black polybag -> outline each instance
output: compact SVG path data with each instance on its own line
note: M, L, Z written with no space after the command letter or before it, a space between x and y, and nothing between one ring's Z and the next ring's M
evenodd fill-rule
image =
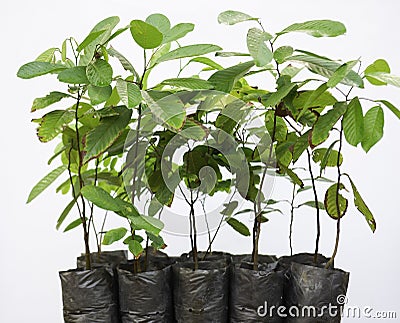
M147 270L133 274L133 261L128 264L123 264L118 267L119 292L121 323L139 322L158 322L167 323L174 322L173 315L172 293L170 284L171 282L171 268L170 263L173 261L168 258L158 257L152 257L149 261ZM143 268L143 262L140 262L140 267Z
M226 263L228 266L232 261L232 255L228 253L219 251L214 251L210 252L198 251L197 256L199 261L213 261L211 262L218 261L216 262ZM191 251L188 253L184 253L179 257L179 261L184 263L187 262L193 262L193 252Z
M306 265L309 265L321 267L325 267L326 264L329 260L330 259L318 253L316 258L315 259L315 254L309 253L299 253L291 256L283 256L279 258L278 263L278 269L283 271L286 272L290 271L291 263L293 262Z
M240 261L233 265L233 270L231 279L230 296L230 322L234 323L249 322L283 322L282 318L278 315L277 310L282 304L282 300L284 279L282 271L276 271L276 262L270 262L277 258L271 256L264 256L259 259L267 262L258 264L258 270L254 270L254 266L252 262ZM236 259L251 259L248 257L239 257ZM275 310L270 311L271 308Z
M249 262L247 263L252 262L252 255L246 254L241 254L237 255L232 255L232 259L234 263ZM264 264L269 263L273 263L277 262L278 258L274 255L258 255L258 262Z
M90 253L91 263L92 268L97 268L102 267L106 269L110 274L113 279L113 289L114 297L117 303L117 308L119 308L119 290L117 273L116 268L118 265L123 264L128 262L128 252L124 250L115 250L111 251L107 251L97 252ZM85 269L86 263L86 258L84 254L80 255L82 256L77 257L77 269Z
M187 323L191 322L202 323L223 323L228 322L228 303L229 285L230 267L226 265L225 260L211 262L207 261L200 261L198 264L198 269L194 270L194 266L193 262L177 263L172 266L173 270L173 290L175 314L176 321L179 323Z
M100 267L89 270L76 270L64 271L59 273L61 281L62 290L64 321L67 323L80 323L84 322L97 323L119 323L119 314L116 296L114 292L114 281L109 271L105 268Z
M285 294L285 301L288 312L288 317L287 322L294 323L306 323L313 322L318 323L322 322L337 323L341 321L341 311L343 307L347 290L349 279L349 273L338 269L326 269L322 267L313 266L295 263L291 263L288 288ZM292 308L292 313L288 310Z
M126 263L128 259L127 251L121 250L116 250L114 251L103 251L100 253L96 252L90 253L91 263L92 267L99 267L103 265L110 265L111 267L115 267L122 263ZM84 254L77 258L77 268L81 268L84 269L86 265L86 259Z

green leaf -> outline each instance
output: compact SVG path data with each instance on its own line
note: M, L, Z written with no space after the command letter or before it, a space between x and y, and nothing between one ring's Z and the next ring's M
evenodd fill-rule
M153 217L154 216L161 210L162 210L163 205L155 198L153 198L150 202L148 207L148 211L147 213L148 215Z
M98 44L105 45L108 40L109 40L111 33L115 26L119 23L120 19L116 16L112 16L105 19L96 24L90 32L89 35L99 31L105 30L105 32L101 34L89 44L84 48L84 55L81 54L80 58L79 65L84 66L88 65L92 60L95 54Z
M56 150L55 148L54 154L48 161L48 165L50 165L56 157L57 157L64 152L68 148L67 146L63 146L63 143L59 143L59 145L57 145Z
M271 137L272 137L273 132L274 133L276 141L281 142L286 140L288 129L286 124L282 117L277 116L276 118L275 127L275 132L274 129L274 111L270 110L265 114L265 124L268 131Z
M113 72L112 68L110 64L104 60L100 59L99 59L94 62L95 63L91 63L87 66L86 70L86 74L88 79L91 84L97 86L101 87L110 85L112 78Z
M167 246L164 241L162 237L161 236L157 236L148 232L146 232L146 233L148 237L152 242L151 244L153 248L154 248L157 250L166 248Z
M137 106L142 100L142 96L139 88L136 84L119 79L118 79L116 84L116 88L119 96L121 100L127 108L133 108Z
M372 231L373 232L375 232L376 228L376 222L374 217L372 213L361 196L354 183L348 174L343 174L347 176L351 184L354 197L354 203L357 208L364 216L366 220Z
M163 34L155 27L150 24L140 20L132 20L130 24L130 30L133 38L137 44L141 47L145 49L152 49L160 46L163 40Z
M400 87L400 77L398 76L383 72L376 72L372 73L365 74L371 78L371 77L374 79L381 82L382 83L392 85L398 87Z
M304 183L303 182L300 178L292 169L288 168L281 164L280 163L280 168L288 175L292 183L293 183L301 187L304 187Z
M366 114L364 118L364 136L361 143L363 148L366 153L383 137L384 115L383 110L379 105L370 109Z
M281 86L279 86L276 92L270 93L266 95L266 99L262 98L262 104L266 107L274 107L280 103L296 86L296 84L294 83L289 82Z
M376 79L368 75L371 74L378 72L390 73L391 72L390 68L388 64L385 60L381 59L378 59L373 63L366 68L364 72L366 76L366 79L373 85L378 85L376 86L383 85L387 85L387 83Z
M222 49L221 47L215 45L209 44L195 44L197 45L193 45L183 46L178 48L161 56L157 61L158 63L167 61L172 60L190 57L204 55L213 52L215 52Z
M292 56L294 50L292 47L288 46L282 46L275 50L273 54L273 57L279 65L285 62L288 57Z
M140 215L138 211L134 205L130 202L128 202L118 197L117 196L114 200L119 206L120 209L118 214L129 219L132 217L136 217L134 218L140 217Z
M194 24L190 23L180 23L171 28L171 29L164 34L163 44L164 42L164 44L172 42L184 37L185 36L190 32L194 31Z
M160 204L169 206L172 204L174 197L174 192L176 187L171 187L171 184L176 184L170 182L168 186L165 182L169 180L167 177L165 180L161 171L162 170L157 169L156 171L152 171L148 176L147 180L151 193L155 193L155 197Z
M232 201L228 203L224 203L224 208L220 213L225 216L228 217L230 217L238 206L239 205L238 201Z
M281 71L281 75L284 76L286 75L292 78L296 76L303 68L296 67L289 64Z
M148 92L143 92L144 99L145 99L152 114L155 119L165 125L175 130L181 129L184 123L186 116L185 108L183 103L178 96L174 95L170 95L158 101L154 101L147 93Z
M346 33L346 27L341 23L337 21L327 20L311 20L313 21L308 21L301 23L296 23L291 25L280 32L276 34L279 35L285 34L291 32L300 32L308 34L315 37L335 37Z
M120 102L120 98L116 88L114 87L111 94L110 98L105 102L104 107L110 107L117 106Z
M130 240L128 244L129 251L137 258L138 257L142 254L144 250L140 243L136 240Z
M121 210L121 205L106 191L102 188L97 186L89 185L82 187L81 192L84 197L98 207L107 210L116 212Z
M339 194L337 194L338 192L337 193L338 184L336 183L331 186L330 186L326 192L324 202L325 208L329 216L334 219L337 219L345 214L348 206L348 200L340 194L340 190L345 189L344 185L340 182L339 189ZM338 211L338 207L339 205L339 209Z
M167 79L160 83L162 85L166 85L170 86L196 90L197 89L213 89L214 85L209 82L208 81L197 78L174 78L172 79Z
M97 39L108 30L105 29L103 30L95 31L90 33L84 40L76 49L78 53L80 52ZM96 43L95 45L97 45Z
M309 137L310 131L308 131L299 137L294 145L293 152L293 157L292 155L293 163L294 163L300 158L303 153L309 146Z
M349 144L356 147L362 140L364 136L364 120L362 106L357 96L351 100L346 111L343 117L343 126L344 134L346 139Z
M299 205L299 207L303 206L307 206L311 207L316 208L316 206L315 201L309 201L305 202ZM325 204L321 202L319 200L317 205L319 209L324 210L325 210Z
M347 104L343 102L339 102L334 105L334 107L325 114L320 116L315 124L313 128L312 135L312 141L313 145L318 145L325 141L329 137L329 133L345 112L347 108Z
M86 74L86 68L83 66L77 66L70 68L66 69L60 73L59 72L58 79L59 81L64 83L73 84L87 84L90 82L89 81Z
M251 55L247 53L235 52L217 52L215 55L215 56L220 57L250 57Z
M328 163L333 164L333 161L330 161L330 159L331 153L334 147L339 141L340 140L335 140L335 141L331 143L327 150L326 150L324 155L321 161L320 168L320 176L322 176L322 173L324 170L328 165ZM339 164L340 165L342 164L343 160L342 154L340 157ZM337 165L337 162L338 152L336 152L336 156L336 160L335 165ZM335 153L334 152L334 157L335 157ZM334 161L335 159L335 158L333 158Z
M323 84L315 90L305 91L299 92L297 96L293 99L293 106L298 110L304 107L312 108L310 107L319 107L323 108L329 106L333 106L337 101L335 97L328 91L322 91L323 88L326 88L326 84Z
M224 92L229 93L233 88L236 82L246 74L254 65L253 61L242 63L216 72L207 80L215 86L215 90Z
M308 54L304 55L297 55L289 57L287 60L301 62L305 64L308 69L312 72L330 79L341 65L340 64L325 57L322 57L311 53L303 52ZM354 86L362 88L364 87L362 78L354 71L350 71L344 79L340 83L350 86Z
M48 113L41 118L37 132L38 137L41 142L47 142L53 139L62 132L65 127L74 119L74 112L69 110L55 110Z
M86 139L86 153L84 159L84 163L92 159L97 157L111 146L127 126L129 124L132 113L132 111L123 107L118 107L118 109L114 108L119 113L118 116L103 118L98 126L89 132Z
M120 53L112 47L110 46L111 47L107 50L110 56L114 57L118 59L125 70L130 71L134 76L135 74L136 79L139 79L139 76L132 64Z
M126 236L127 230L126 228L120 227L122 228L113 229L106 232L103 239L102 244L105 245L111 245L111 244L120 240Z
M209 58L205 57L195 57L188 62L190 63L195 62L203 64L208 66L214 69L218 70L222 70L223 68L223 67Z
M38 56L35 61L40 62L47 62L51 63L54 61L55 57L55 52L59 49L57 48L50 48Z
M252 28L248 31L247 38L247 47L249 51L255 62L256 66L261 67L267 65L272 60L273 56L271 51L265 43L266 38L265 33L261 30L257 28Z
M57 221L56 228L58 231L67 216L69 214L76 202L76 201L74 198L65 208L62 212L60 216Z
M338 155L338 151L327 148L319 148L321 149L317 149L313 150L313 158L314 162L319 163L321 163L321 169L323 169L327 166L330 167L336 167L337 165ZM339 165L341 165L343 161L343 157L340 153Z
M92 85L88 85L88 94L90 98L92 106L93 105L97 105L102 103L108 100L110 97L112 93L112 87L110 86L100 87Z
M129 24L128 26L121 28L120 28L113 33L102 45L103 47L112 40L130 28Z
M360 60L355 60L348 62L341 65L333 74L329 79L327 83L328 88L333 88L337 86L349 73L353 68L359 61Z
M36 184L31 191L28 198L27 203L29 203L39 195L57 179L67 168L64 164L49 173Z
M134 230L144 230L153 234L158 235L161 230L163 229L164 225L161 221L156 218L149 216L142 216L144 215L134 216L128 215L127 218L131 221L131 225Z
M17 77L24 79L28 79L40 76L51 73L57 73L67 68L63 65L59 64L55 64L47 62L40 62L34 61L36 62L32 62L22 65L24 66L21 66L17 73Z
M306 114L306 113L310 107L315 107L316 105L316 103L321 96L327 91L328 87L326 83L322 83L316 90L314 90L308 98L297 117L297 120L299 120L302 116Z
M34 101L31 109L31 113L37 110L45 108L55 103L60 101L62 99L68 97L70 97L70 95L65 93L54 91L53 91L44 97L38 98L37 97Z
M171 24L169 20L165 15L157 13L158 14L153 14L147 17L145 22L153 26L164 35L170 30L171 26Z
M250 236L250 232L248 228L241 222L234 218L229 218L226 222L236 231L240 233L241 235L246 236Z
M81 218L79 218L77 219L72 222L65 228L63 232L64 232L64 233L69 231L79 226L83 223ZM85 220L87 221L86 217Z
M388 101L384 100L376 100L378 101L374 101L376 102L384 104L388 109L400 119L400 110L396 108L393 104Z
M219 14L218 19L219 24L233 25L241 22L254 20L258 21L258 18L251 17L251 16L242 12L230 10L223 12Z
M67 39L65 39L62 44L61 55L62 60L64 63L67 59Z

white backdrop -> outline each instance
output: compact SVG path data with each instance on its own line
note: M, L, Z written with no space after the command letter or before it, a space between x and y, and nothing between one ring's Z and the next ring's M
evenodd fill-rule
M367 64L379 58L387 59L394 73L400 75L400 45L399 22L400 2L395 0L379 1L287 1L275 2L251 0L247 1L164 1L160 0L146 1L111 0L83 1L51 1L47 0L25 1L16 0L3 3L0 15L1 33L1 113L2 123L0 136L2 151L0 161L1 204L0 249L1 260L0 273L0 322L9 323L39 322L44 323L62 322L61 299L58 271L74 267L76 257L82 250L80 231L64 234L55 230L56 219L68 200L59 197L50 189L28 206L24 204L31 187L50 170L46 163L55 146L40 144L36 138L29 111L33 98L46 94L55 82L52 76L30 81L17 80L16 73L19 66L35 58L42 50L59 45L69 35L82 40L95 23L108 16L119 15L123 25L134 19L145 19L149 14L159 12L168 16L173 23L194 22L197 26L184 43L207 42L219 44L227 51L245 51L245 34L249 25L225 26L217 24L217 14L228 9L240 10L261 18L267 31L278 31L292 23L313 19L333 19L342 21L347 27L347 37L320 40L304 35L287 36L287 40L299 48L306 49L334 58L353 59L360 57ZM400 155L398 145L400 122L390 113L385 114L385 135L382 141L367 154L347 146L344 167L353 177L376 217L378 227L375 234L371 233L364 219L353 209L344 217L341 243L336 265L352 273L349 290L349 306L372 306L376 311L393 310L400 318L399 277L400 254L398 253L400 220L398 208L398 184L400 177L396 169ZM273 215L270 222L264 226L261 247L261 252L280 255L288 253L287 233L289 216ZM314 217L309 209L297 214L294 236L295 252L313 250ZM215 249L239 253L250 253L251 239L239 237L225 228L215 243ZM324 254L330 255L333 247L335 231L335 222L324 217L321 249ZM386 98L400 107L400 90L392 87L373 88L367 87L371 98ZM189 249L189 239L167 236L168 253L178 254ZM287 194L285 186L277 185L275 189L278 195ZM130 44L117 47L124 53L134 47ZM160 69L160 78L172 75L166 70ZM128 56L134 59L136 54L132 51ZM205 246L203 239L199 245Z

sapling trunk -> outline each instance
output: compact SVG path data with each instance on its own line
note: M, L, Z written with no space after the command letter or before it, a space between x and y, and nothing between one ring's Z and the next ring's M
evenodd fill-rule
M312 170L311 155L311 154L308 148L305 150L307 151L308 163L308 167L311 180L314 197L315 206L316 210L316 215L317 229L315 245L314 260L315 265L317 263L319 248L319 244L321 231L320 226L320 212L318 202L318 197L314 175Z
M134 166L133 179L133 183L132 187L133 191L132 199L132 203L134 203L135 199L136 191L136 180L138 168L138 163L137 159L138 153L139 137L139 133L141 124L142 112L142 104L139 104L138 109L138 115L136 131L135 145L134 160L133 158ZM138 259L136 259L136 255L134 261L134 266L133 271L134 269L134 274L137 274L138 270ZM135 230L132 230L132 239L135 239Z
M75 107L75 131L76 133L78 161L78 177L80 190L79 195L81 199L82 205L82 211L80 215L84 232L85 256L86 266L86 270L91 270L91 261L90 252L89 237L89 233L86 216L86 205L85 200L82 194L81 195L81 190L84 186L84 182L82 177L82 173L83 157L81 147L81 140L79 132L79 118L78 111L82 95L82 91L78 91L77 95L77 99ZM69 163L70 161L70 155L69 157Z
M198 268L198 258L197 239L197 230L195 216L193 205L191 205L191 209L192 209L191 213L192 215L193 233L193 253L194 269L197 270Z
M149 248L149 237L147 237L146 242L145 252L145 256L144 271L147 271L148 267L149 257L148 258Z
M294 184L293 187L291 205L291 212L289 234L289 241L290 253L291 257L293 255L292 236L293 231L294 213L294 202L296 194L296 184Z
M261 231L262 213L262 206L261 208L262 203L261 199L262 193L262 188L264 183L268 168L270 164L272 159L272 155L273 147L275 140L275 136L277 120L276 108L274 111L274 117L273 126L268 158L264 169L260 183L260 187L259 192L254 203L254 209L255 217L253 229L253 246L252 259L254 271L258 269L259 240Z
M343 139L343 123L341 123L339 138L339 147L337 161L337 175L338 173L336 192L336 206L338 218L337 220L336 237L334 250L332 255L330 259L327 263L325 267L326 268L330 268L333 266L334 260L337 254L339 246L340 236L340 232L341 216L339 198L339 194L341 179L340 159L342 147Z
M316 187L315 178L312 169L311 154L308 148L307 150L306 148L308 164L308 168L311 180L313 192L316 211L316 221L317 219L316 229L317 233L316 234L315 246L314 259L314 263L317 263L318 258L319 246L321 230L320 227L320 211L318 205L318 196ZM286 118L285 119L289 125L299 136L300 136L304 135L297 128L292 125L290 121Z

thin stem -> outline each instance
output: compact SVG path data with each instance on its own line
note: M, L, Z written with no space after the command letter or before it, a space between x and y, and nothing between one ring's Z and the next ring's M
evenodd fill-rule
M273 125L272 136L270 145L269 150L269 154L266 165L265 165L260 183L260 188L257 197L256 206L254 206L255 216L255 220L253 232L253 248L252 259L254 270L258 270L258 264L259 242L261 230L261 218L262 214L261 205L261 200L262 190L266 176L268 167L269 167L271 161L274 142L275 142L275 138L277 119L276 110L274 110L274 120Z
M336 206L338 217L337 222L336 237L334 250L332 255L330 259L327 263L325 267L326 268L331 268L333 265L333 263L338 251L340 236L340 232L341 216L339 199L339 195L341 179L340 159L342 147L343 139L343 125L341 124L340 134L338 155L337 162L337 172L338 176L337 177L336 198Z
M145 258L144 271L147 271L148 267L148 263L149 259L148 255L149 247L149 240L150 240L148 236L147 237L146 241L145 254Z
M292 238L293 227L294 217L294 211L295 207L294 206L294 202L296 195L296 185L294 182L293 187L291 205L291 217L290 221L289 238L290 253L291 257L293 255Z
M212 239L211 240L203 258L202 257L203 262L210 251L211 253L212 246L219 232L219 231L222 226L223 221L225 217L225 215L223 215L222 214L221 219L214 234ZM237 188L235 188L235 190L229 200L228 205L232 200L237 191Z
M208 220L208 218L205 207L205 196L204 199L201 200L202 207L204 214L205 221L207 229L208 237L208 242L210 246L211 244L211 235L210 228Z
M84 181L82 175L83 156L81 149L81 140L79 132L79 120L78 111L82 95L82 91L78 91L77 97L77 101L75 107L75 127L77 144L78 162L78 175L80 190L79 195L81 199L82 207L82 218L81 218L84 231L85 253L86 265L86 269L91 270L90 248L89 243L89 233L87 225L86 212L86 203L81 191L84 185Z
M308 148L305 150L307 151L308 167L309 172L311 179L315 205L316 210L316 214L317 230L315 243L314 262L315 263L317 263L318 254L319 250L320 237L321 233L320 214L320 211L318 203L318 196L317 192L315 179L312 168L311 158L311 154Z
M190 195L191 195L190 199L191 203L190 208L190 213L192 218L193 234L193 256L194 266L194 270L197 270L198 268L198 263L197 244L197 233L196 222L194 206L195 202L193 198L193 190L191 190Z
M339 245L341 226L341 217L340 210L339 195L341 180L341 167L340 169L341 162L340 160L343 142L343 118L341 121L339 132L339 146L336 166L337 168L337 172L338 176L337 176L336 199L336 206L338 217L337 221L336 236L335 245L333 253L331 258L326 264L325 268L329 268L333 266L334 260L337 254ZM347 104L348 103L350 95L354 87L353 85L349 90L345 96L345 100ZM357 72L359 73L361 68L361 61Z
M77 54L74 47L72 42L73 38L71 38L73 37L69 38L70 45L73 52L73 53L75 60L75 65L78 65L78 60L79 54Z
M318 255L321 231L320 218L320 211L318 205L318 196L316 187L316 183L314 175L312 169L311 157L311 153L308 148L306 149L307 155L308 165L308 169L311 179L312 186L313 190L315 206L316 208L317 230L315 245L314 260L314 264L315 262L316 264ZM286 118L285 119L291 128L297 133L301 136L303 134L296 127L292 125L290 121Z
M101 250L101 240L99 241L98 233L94 222L94 203L91 203L90 206L90 217L88 223L88 231L90 231L90 226L93 225L93 229L95 234L97 247L98 249L98 256L100 256ZM97 184L98 176L99 160L100 159L96 158L95 175L94 182L94 186L98 185Z
M71 185L73 198L77 207L79 216L82 220L83 218L83 217L82 213L78 199L76 195L75 184L74 186L73 179L71 169L71 154L73 147L71 141L71 146L68 152L68 165L67 167L69 176L70 184Z

